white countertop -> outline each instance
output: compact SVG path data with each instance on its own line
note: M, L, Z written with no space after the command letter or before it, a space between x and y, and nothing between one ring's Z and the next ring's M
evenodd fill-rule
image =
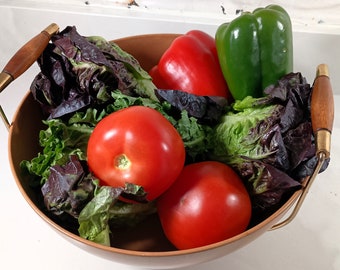
M331 34L318 35L299 33L294 42L297 53L295 69L302 72L311 83L313 78L316 65L322 62L329 63L335 100L335 119L333 133L331 160L329 168L317 177L297 217L288 225L280 229L268 232L247 246L223 258L201 265L184 269L224 269L251 270L255 269L268 270L274 268L278 270L336 270L340 269L340 182L338 178L340 171L340 143L338 139L340 135L340 92L339 83L340 65L339 61L340 36ZM0 122L0 204L1 210L0 269L52 269L98 269L139 269L134 267L119 264L91 255L71 243L51 229L28 205L17 188L9 166L7 147L8 133L4 125ZM0 65L1 69L18 48L52 22L56 22L62 28L68 25L76 25L82 35L101 35L109 39L137 34L167 32L183 32L195 28L214 33L216 25L179 21L174 22L167 20L161 21L157 24L152 19L126 16L104 16L70 11L65 13L46 10L42 12L33 8L29 9L11 8L0 5L1 30L0 41ZM0 96L0 103L10 120L37 71L38 67L34 66L9 86Z

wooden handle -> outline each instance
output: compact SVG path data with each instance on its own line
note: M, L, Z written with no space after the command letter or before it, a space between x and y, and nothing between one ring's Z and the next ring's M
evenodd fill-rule
M327 158L328 156L329 158L331 133L332 132L334 117L334 101L332 89L330 80L329 76L328 67L326 64L322 64L317 67L317 71L315 80L313 86L311 102L311 118L313 130L316 136L316 140L317 154L321 152L325 153Z
M311 103L311 114L313 130L315 132L322 129L325 129L331 132L333 127L334 115L334 102L332 89L327 66L328 65L322 64L318 66L317 71L316 77L313 86L312 96Z
M59 28L55 23L53 23L50 25L40 33L34 37L29 41L21 48L17 51L15 55L12 57L4 68L2 72L4 74L3 77L11 77L7 79L13 81L27 70L37 59L42 53L46 47L52 35L58 32Z

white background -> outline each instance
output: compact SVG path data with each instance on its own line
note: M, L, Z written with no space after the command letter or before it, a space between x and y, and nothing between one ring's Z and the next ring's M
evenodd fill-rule
M329 270L340 270L340 183L339 179L340 145L339 141L340 131L339 109L340 99L339 77L340 71L340 24L335 15L340 13L338 1L328 1L331 5L326 5L326 1L322 1L322 7L319 1L285 1L275 1L279 3L286 3L287 7L292 15L294 28L295 71L300 71L312 82L317 64L325 62L329 64L335 97L335 117L332 150L332 160L328 170L318 176L300 212L293 222L284 228L266 233L254 242L242 249L221 259L201 265L184 269L227 269L248 270L252 269ZM75 25L82 35L100 35L109 39L138 34L168 32L183 33L194 28L206 31L213 35L219 23L235 15L233 10L262 5L266 5L269 1L228 1L228 5L220 1L137 1L139 6L126 7L126 1L92 1L83 1L0 1L0 67L1 69L18 48L52 22L57 23L62 29L68 25ZM139 269L134 267L118 264L89 254L70 243L55 232L37 216L24 200L15 183L8 162L7 144L8 134L6 128L0 122L0 233L0 269L30 268L46 269ZM0 103L10 120L37 71L37 67L33 66L27 72L9 86L0 96ZM225 7L227 14L222 15L221 4Z

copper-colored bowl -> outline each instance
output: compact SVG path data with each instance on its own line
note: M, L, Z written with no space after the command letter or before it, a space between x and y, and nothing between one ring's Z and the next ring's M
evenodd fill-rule
M91 253L119 263L159 269L181 267L200 263L224 256L244 246L253 241L279 221L286 212L292 207L303 191L301 190L295 192L282 206L266 219L238 235L224 241L194 249L182 250L175 250L164 236L156 215L150 218L132 232L121 231L116 233L116 240L115 247L107 247L84 239L62 227L48 217L39 205L39 200L36 192L32 190L27 181L22 177L19 164L23 160L29 160L35 156L40 149L38 143L39 131L42 127L42 116L39 105L34 101L32 95L28 93L19 106L9 130L9 157L12 170L17 184L22 194L28 203L38 215L54 229L73 243ZM177 35L169 34L148 35L136 36L115 40L123 49L135 56L146 70L158 62L161 55Z

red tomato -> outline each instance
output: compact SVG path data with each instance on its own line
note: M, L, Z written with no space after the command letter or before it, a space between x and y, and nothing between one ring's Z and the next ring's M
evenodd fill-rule
M185 249L198 247L210 244L224 240L245 231L249 223L251 215L251 203L250 198L246 189L238 175L228 166L220 162L208 161L196 163L185 166L177 180L157 201L158 211L161 223L165 234L170 241L179 249Z
M153 200L165 191L176 179L180 173L184 165L185 157L185 151L183 142L180 135L172 125L162 114L155 110L147 107L139 106L133 106L113 113L101 120L94 129L88 143L87 151L88 163L90 169L99 180L102 185L116 186L125 186L125 183L130 183L142 186L147 194L147 200Z

